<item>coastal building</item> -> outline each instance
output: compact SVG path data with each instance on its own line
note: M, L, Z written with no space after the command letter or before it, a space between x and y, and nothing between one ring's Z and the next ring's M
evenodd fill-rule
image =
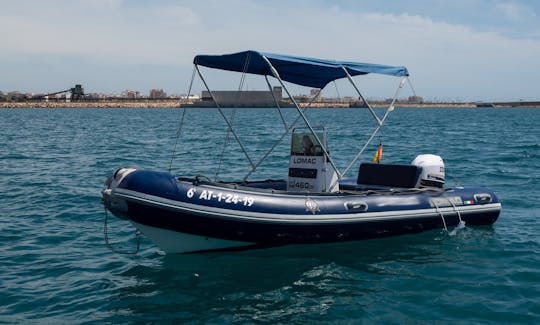
M152 99L162 99L167 97L166 93L162 90L164 89L151 89L149 93L149 98Z
M282 102L283 99L282 94L282 87L277 86L272 88L272 92L268 91L212 91L212 93L221 107L275 107L275 101ZM213 101L212 97L208 91L202 91L200 106L207 107L211 107L215 105Z
M415 104L423 103L424 101L423 97L414 95L416 96L409 96L407 100L408 103Z
M139 91L131 90L125 90L121 95L122 97L130 99L136 99L140 97L140 93Z

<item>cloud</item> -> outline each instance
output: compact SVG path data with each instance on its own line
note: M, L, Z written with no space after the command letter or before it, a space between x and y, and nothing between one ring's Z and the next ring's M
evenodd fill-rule
M125 1L121 0L75 0L74 2L79 4L82 8L87 9L92 9L107 10L116 9L120 7L123 3Z
M46 3L38 1L10 2L0 13L0 28L10 34L0 44L0 64L35 66L38 62L45 76L46 67L54 70L61 61L75 62L82 67L80 75L83 80L94 78L99 85L99 76L92 74L90 70L100 71L110 87L116 83L118 89L129 87L135 88L133 74L123 78L125 71L139 69L156 82L170 82L170 89L178 88L179 81L163 74L165 70L178 71L178 79L190 79L192 57L198 53L224 53L250 49L309 56L400 65L405 65L410 69L418 94L427 97L472 99L491 98L530 97L537 96L533 85L538 84L539 67L536 63L540 53L540 40L533 36L513 37L495 29L485 28L479 29L468 23L458 23L421 13L411 5L411 13L404 12L396 13L384 8L366 10L354 2L347 7L328 4L322 1L277 1L272 4L248 0L214 1L160 1L146 2L111 0L87 0L69 1L51 0ZM492 8L509 19L517 17L529 17L529 24L535 23L534 10L515 2L499 2ZM385 96L376 83L365 86L377 96ZM15 75L0 81L0 88L7 88L8 82L22 77ZM114 76L106 75L108 70L117 72ZM50 67L42 64L44 59L50 62ZM141 81L137 84L147 86Z
M0 29L9 31L10 37L5 38L1 46L4 58L9 57L17 59L19 55L43 54L48 55L70 55L82 57L92 61L102 61L112 63L125 63L129 64L151 62L162 64L173 64L173 57L183 52L177 39L190 39L187 30L194 30L199 18L188 8L176 5L144 8L140 8L123 5L122 1L102 0L96 2L81 0L77 2L55 2L45 5L38 3L33 7L20 6L18 11L25 13L15 15L7 10L0 14Z
M511 2L503 2L495 4L495 9L505 18L510 20L517 21L534 17L536 17L536 15L532 9L525 5L519 3Z

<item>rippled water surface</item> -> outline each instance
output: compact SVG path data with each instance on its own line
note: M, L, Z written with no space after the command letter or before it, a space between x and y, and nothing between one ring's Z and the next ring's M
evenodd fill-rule
M540 316L540 109L440 109L397 109L362 159L369 160L379 141L384 144L383 163L408 163L419 153L436 153L445 159L448 184L479 185L493 189L504 203L501 217L493 227L464 228L452 236L439 230L391 238L325 245L293 246L235 252L182 255L164 255L143 237L138 255L115 254L105 246L103 234L104 214L99 192L106 177L117 168L129 165L167 171L171 162L181 110L133 109L0 109L0 323L42 323L223 322L314 323L354 322L429 323L536 323ZM174 156L172 171L185 176L204 174L214 179L227 130L215 111L189 110ZM374 128L370 116L361 110L327 109L307 112L315 125L327 125L330 149L339 167L344 168ZM284 129L279 116L274 110L239 110L233 122L256 162ZM231 142L224 151L219 179L242 177L248 163L236 144ZM109 220L109 236L118 250L129 251L135 249L134 230L127 222L113 218ZM269 160L252 178L286 177L288 136ZM294 120L294 111L286 110L285 119ZM354 178L355 166L349 175Z

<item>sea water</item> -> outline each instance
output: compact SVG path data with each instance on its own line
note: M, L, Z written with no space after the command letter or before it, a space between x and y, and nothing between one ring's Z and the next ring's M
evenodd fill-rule
M165 255L143 236L138 255L114 254L104 242L104 211L100 201L100 190L104 181L116 168L128 166L171 171L183 176L204 175L212 179L242 179L251 163L256 164L286 128L276 110L259 109L238 111L233 120L233 111L225 110L238 132L229 134L221 117L212 110L190 110L180 126L181 109L0 109L0 323L191 323L348 323L367 322L390 323L537 323L540 316L540 109L396 109L391 115L360 159L368 162L379 143L383 143L383 163L410 163L417 154L434 153L445 159L447 185L482 185L495 191L504 205L501 216L493 226L428 231L424 233L364 241L318 245L298 245L245 251L182 255ZM315 125L325 125L331 153L339 168L345 168L375 128L371 115L357 109L325 109L306 112ZM289 139L287 135L250 179L285 178L287 174ZM108 236L116 251L132 252L136 245L134 229L128 222L108 216ZM293 110L286 110L284 116L288 127L296 116ZM246 156L235 140L237 136L250 155ZM357 162L347 176L355 177Z

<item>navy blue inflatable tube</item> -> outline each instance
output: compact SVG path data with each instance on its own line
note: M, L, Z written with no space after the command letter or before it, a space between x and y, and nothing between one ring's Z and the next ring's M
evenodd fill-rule
M495 222L500 212L500 204L495 194L485 188L421 189L364 189L353 184L343 184L341 193L324 194L294 193L264 187L284 188L284 181L252 183L247 186L179 179L168 173L136 170L124 177L114 192L116 199L126 200L121 209L108 208L114 213L123 216L138 224L200 236L270 245L276 244L326 242L362 239L417 232L456 225L461 219L469 225L487 225Z

